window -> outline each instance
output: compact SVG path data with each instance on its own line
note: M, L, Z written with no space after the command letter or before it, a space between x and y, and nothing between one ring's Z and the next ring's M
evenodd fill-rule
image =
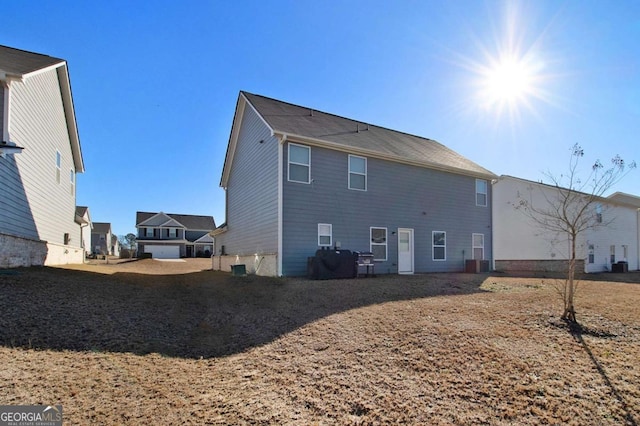
M288 180L293 182L306 183L310 183L310 148L305 146L290 143L288 147Z
M484 260L484 234L477 234L473 233L472 238L473 260Z
M145 227L145 237L153 237L154 235L154 229L152 228L147 227L146 229Z
M379 261L387 261L387 228L370 227L370 250L373 254L374 260Z
M476 179L476 205L479 206L487 206L487 182L486 180Z
M442 261L446 260L446 232L440 231L432 231L433 251L433 261Z
M628 257L628 246L626 245L624 245L622 246L623 250L623 261L627 261Z
M318 224L318 246L332 246L332 224L324 224L320 223L322 224Z
M167 234L169 238L177 238L177 229L175 228L170 228L166 231L168 231L168 234Z
M64 233L64 245L69 245L71 240L70 238L70 234L68 233Z
M595 256L594 254L595 248L593 244L589 244L588 247L588 262L589 264L593 264L595 260Z
M602 223L602 205L597 203L595 208L596 210L596 222L598 223Z
M61 174L61 155L59 151L56 151L56 181L59 185L60 182Z
M349 189L366 191L367 187L367 159L363 157L353 156L355 155L349 155L349 182L348 187Z
M610 260L611 264L614 264L616 262L615 259L615 245L611 245L610 248Z
M74 195L75 179L75 174L73 169L71 170L70 171L70 194L73 195Z

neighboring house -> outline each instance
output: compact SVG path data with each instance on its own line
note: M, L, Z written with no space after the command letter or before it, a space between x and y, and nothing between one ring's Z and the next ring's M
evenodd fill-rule
M117 257L120 257L121 246L117 236L116 235L112 235L111 240L110 254Z
M143 212L136 212L136 227L138 231L137 240L137 253L151 253L153 258L207 257L213 255L213 238L208 234L216 228L213 216L192 215Z
M86 257L92 254L92 250L91 241L93 226L90 216L88 207L84 206L76 206L76 216L75 221L80 225L81 233L81 247L83 248L84 256Z
M565 271L570 254L570 243L567 234L558 234L547 231L513 206L518 203L519 197L526 197L527 201L539 208L544 208L559 189L557 187L509 176L502 176L493 183L493 241L495 263L494 268L501 271ZM602 225L582 232L579 236L578 246L579 270L586 272L612 271L612 265L620 261L627 261L629 270L638 270L640 261L640 198L629 194L616 193L609 197L598 199L591 207L592 223Z
M91 237L91 243L92 253L95 255L112 255L112 238L113 236L110 223L94 222Z
M76 222L76 174L84 172L84 167L75 116L67 64L65 60L0 45L0 133L2 138L0 148L0 177L0 267L81 263L85 260L82 247L81 224ZM11 148L19 153L5 153Z
M237 103L220 184L226 191L226 222L212 233L216 244L214 268L229 271L229 264L245 264L248 272L267 275L306 275L307 259L319 249L335 247L374 253L376 273L404 273L464 270L466 260L473 258L491 260L491 181L496 175L435 141L241 91Z

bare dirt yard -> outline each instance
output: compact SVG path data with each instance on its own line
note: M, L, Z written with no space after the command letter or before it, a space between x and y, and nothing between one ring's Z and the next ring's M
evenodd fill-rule
M128 263L83 265L65 268L27 268L0 272L0 404L62 404L65 424L361 424L506 425L513 424L638 425L640 416L640 273L594 275L581 282L576 304L582 328L571 331L558 319L562 306L551 278L506 276L502 274L434 274L321 281L232 276L210 270L209 259L184 262L137 261Z

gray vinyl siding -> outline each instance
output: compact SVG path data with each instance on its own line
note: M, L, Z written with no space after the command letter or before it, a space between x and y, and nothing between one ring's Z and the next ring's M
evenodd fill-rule
M248 104L245 109L238 135L238 139L232 163L226 191L227 215L226 220L228 231L215 237L217 254L224 245L226 254L235 255L266 254L277 253L278 245L278 179L278 140L271 136L271 132Z
M283 178L283 275L305 275L307 256L313 256L318 247L317 238L317 223L332 223L333 243L339 241L343 249L370 251L370 227L387 227L387 261L376 263L376 273L397 273L397 228L414 228L414 272L429 272L463 271L465 259L472 258L472 233L480 233L485 235L485 260L491 258L491 204L489 191L487 207L476 206L475 178L371 158L367 158L367 191L348 190L348 153L311 147L311 184L289 183L285 172ZM432 231L446 231L446 261L432 261ZM284 154L284 171L287 164L287 150L285 145Z
M11 83L11 110L10 137L12 141L25 148L23 152L1 160L0 174L4 183L7 176L12 184L1 186L2 210L2 231L10 234L45 240L52 243L63 244L65 232L71 236L70 246L81 247L80 226L74 222L75 214L75 191L71 194L70 171L75 170L59 84L56 69L26 78L23 82L15 81ZM60 184L56 180L56 150L61 153Z

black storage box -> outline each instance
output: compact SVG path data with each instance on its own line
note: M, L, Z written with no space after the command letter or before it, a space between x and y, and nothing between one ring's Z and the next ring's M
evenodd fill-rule
M307 262L308 278L313 279L328 279L355 278L357 275L357 268L358 254L348 250L326 249L317 250L314 257L309 257Z

